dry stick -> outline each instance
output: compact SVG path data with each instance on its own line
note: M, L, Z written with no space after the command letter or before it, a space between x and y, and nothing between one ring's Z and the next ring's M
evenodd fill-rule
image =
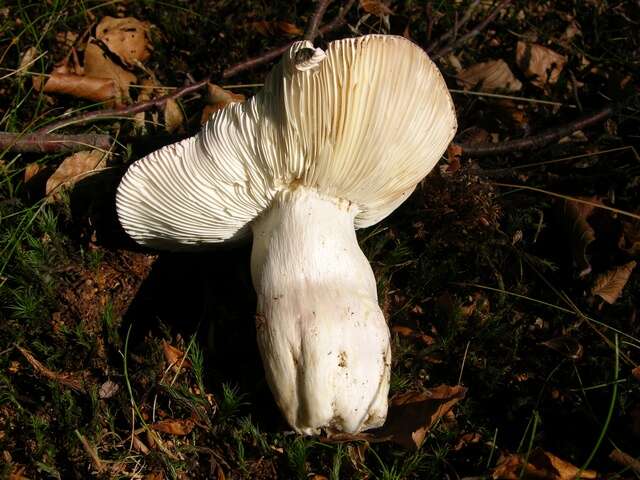
M614 112L614 106L608 106L593 114L582 117L565 125L548 129L536 135L520 139L507 141L495 144L490 143L472 144L456 144L462 148L463 155L478 157L502 154L534 149L543 147L548 144L571 134L576 131L593 125L602 121L611 116Z
M0 150L3 151L7 149L16 152L56 153L57 152L72 152L88 148L109 149L114 139L110 135L94 134L63 135L53 134L28 134L24 135L2 132L0 132Z
M501 10L511 2L511 0L503 0L486 18L467 33L443 48L439 50L430 57L433 59L437 59L443 56L459 46L465 43L470 39L477 35L488 26L487 25L492 22Z
M149 110L153 108L163 107L167 101L174 100L190 93L198 90L207 85L209 80L208 78L179 89L170 94L145 102L133 104L124 108L109 109L97 111L90 111L68 118L54 122L36 131L33 135L48 134L60 128L70 125L81 124L99 119L126 116Z
M473 13L480 2L480 0L474 0L468 8L463 17L455 23L453 27L447 32L437 39L432 43L425 49L427 53L431 53L432 51L446 40L447 40L462 29L466 24L470 20Z
M256 67L269 62L274 59L279 57L289 49L294 42L290 42L286 44L269 51L261 55L239 63L223 71L222 76L225 80L242 72ZM349 0L340 10L338 15L329 23L318 30L319 35L324 35L342 26L345 22L346 13L351 9L356 0Z
M306 33L304 37L305 40L312 42L314 41L318 34L318 29L322 19L331 0L318 0L318 5L311 19Z
M209 79L205 79L179 89L168 95L145 102L134 104L124 108L95 111L90 111L54 122L28 135L0 132L0 150L6 149L22 152L66 152L88 147L108 148L113 139L108 135L91 134L83 135L51 135L52 131L71 125L82 124L101 119L133 115L137 113L164 106L167 101L174 100L203 87L208 83ZM317 35L324 35L342 26L345 22L345 16L354 4L356 0L348 0L333 20L319 29L317 28L331 0L320 0L311 22L309 31L305 37L313 41ZM225 70L222 75L224 79L275 59L287 51L293 42L271 50L260 56L240 63Z

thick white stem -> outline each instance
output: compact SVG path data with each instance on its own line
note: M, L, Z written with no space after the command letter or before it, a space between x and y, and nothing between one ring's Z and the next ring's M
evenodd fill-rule
M257 338L269 384L279 406L292 427L303 434L316 434L322 428L332 431L357 432L382 425L386 417L391 355L388 327L378 304L375 278L368 262L358 245L353 224L358 209L348 202L323 196L310 189L299 188L293 191L279 193L268 210L253 223L252 277L258 297L257 318Z

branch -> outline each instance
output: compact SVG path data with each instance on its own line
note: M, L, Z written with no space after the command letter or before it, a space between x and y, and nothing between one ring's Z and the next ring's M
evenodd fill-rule
M502 0L494 10L481 22L474 27L474 28L464 35L441 49L431 56L433 60L437 59L445 55L454 49L462 45L485 29L495 18L501 10L509 4L512 0Z
M567 124L545 130L536 135L515 140L511 140L495 144L488 143L474 144L458 144L462 149L464 155L477 157L503 154L541 148L551 143L571 134L576 131L591 126L600 122L611 116L614 112L614 106L608 106L590 115L584 116Z
M481 0L474 0L467 9L464 15L461 19L457 21L451 29L436 40L424 50L429 54L437 47L445 41L451 37L455 37L457 34L468 22L470 20L473 13L479 4Z
M33 135L48 134L56 130L69 125L82 124L100 119L128 116L155 108L163 107L167 101L174 100L195 91L207 85L209 80L208 78L176 90L172 93L146 102L138 103L122 108L108 109L96 111L90 111L54 122L36 131Z
M321 21L331 0L318 0L318 4L316 10L313 15L311 19L306 33L304 39L313 43L313 42L318 35L318 29Z
M35 134L19 134L0 132L0 150L10 150L16 152L32 152L43 153L72 152L89 148L95 148L108 150L114 140L110 135L92 134L69 135L49 134L33 133Z
M261 55L236 64L224 70L222 74L222 78L226 79L234 76L242 72L256 67L269 62L274 59L277 58L288 50L294 42L290 42L286 44L269 51ZM340 10L337 16L329 23L318 30L318 34L322 36L342 26L345 22L346 13L351 9L356 0L348 0L346 4Z

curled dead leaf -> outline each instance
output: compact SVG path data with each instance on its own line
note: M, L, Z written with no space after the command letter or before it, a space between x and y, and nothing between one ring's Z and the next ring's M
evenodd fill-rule
M185 354L179 349L171 345L167 342L163 340L162 342L162 346L165 359L168 365L178 366L182 365L182 368L191 368L191 363L188 359L184 358Z
M455 386L442 385L423 392L409 392L397 395L391 399L389 412L387 420L376 436L383 437L389 437L393 441L407 448L414 449L420 447L424 441L428 432L439 419L444 416L461 400L465 398L467 389L459 385Z
M631 274L636 265L636 261L630 261L630 262L612 269L606 272L601 274L597 277L591 290L591 294L599 296L606 302L612 305L620 296L624 287L628 281Z
M29 47L22 53L18 69L18 76L25 76L25 71L29 70L30 67L34 62L38 55L38 50L34 47Z
M380 17L388 16L393 14L393 12L388 5L388 4L380 0L360 0L360 7L367 13Z
M636 257L640 257L640 221L622 221L623 231L618 243L618 247L630 255Z
M195 426L195 424L192 420L188 419L167 419L155 423L150 426L153 430L177 436L183 436L188 435L192 431Z
M149 24L138 20L132 17L118 18L107 16L100 21L96 28L96 38L104 43L111 52L115 54L128 66L132 66L139 62L145 62L149 57L151 52L151 48L148 37Z
M95 42L90 41L85 48L84 65L84 75L87 77L93 77L113 80L118 88L118 95L115 97L116 103L122 103L129 98L129 85L136 82L136 76L130 72L115 64Z
M435 339L428 335L405 326L396 325L391 328L392 332L396 333L401 336L415 339L421 342L426 345L432 345L435 343Z
M578 270L578 276L581 278L589 274L592 268L587 256L587 248L595 239L595 232L587 220L594 210L595 206L591 204L601 204L598 198L594 196L589 198L583 197L578 198L591 202L590 204L569 200L565 200L560 203L556 210L563 231L565 236L571 243L571 251L574 268Z
M207 104L203 110L201 118L201 123L204 124L214 113L232 103L240 103L245 101L245 96L241 94L237 94L211 83L206 86L208 91L207 98Z
M473 88L478 86L479 90L485 92L503 91L510 92L515 92L521 90L522 84L513 74L509 67L504 60L500 59L476 64L458 73L457 77L457 81L460 86L465 89Z
M582 470L550 453L538 448L531 452L526 463L523 455L515 454L511 454L503 455L499 460L497 465L492 474L493 479L513 480L526 479L553 480L575 480L579 472L581 480L597 479L597 472L590 470Z
M548 84L555 84L557 81L567 61L566 57L546 47L537 44L527 43L519 41L516 47L516 62L528 77L532 77L532 83L538 87L543 88Z
M69 187L74 185L79 181L94 173L98 170L105 167L106 163L106 154L98 150L84 150L76 153L64 159L51 177L47 180L46 187L46 195L55 199L55 193L63 186Z
M44 86L42 86L43 80L39 77L34 77L33 82L36 90L41 90L46 93L69 95L79 98L82 98L96 102L105 102L120 96L120 92L114 79L104 78L88 77L72 73L52 73L44 82Z

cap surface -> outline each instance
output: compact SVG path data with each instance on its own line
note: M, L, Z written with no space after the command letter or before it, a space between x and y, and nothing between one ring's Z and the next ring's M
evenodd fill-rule
M357 205L356 228L372 225L391 213L412 192L416 185L434 166L453 137L457 127L454 106L441 74L422 49L400 36L370 35L331 42L325 52L314 48L310 42L296 42L269 75L262 91L243 104L233 104L216 113L196 136L157 151L133 164L124 177L118 190L117 211L124 229L139 243L168 248L201 245L240 237L247 233L250 222L268 207L277 192L304 186L329 196L345 199Z

